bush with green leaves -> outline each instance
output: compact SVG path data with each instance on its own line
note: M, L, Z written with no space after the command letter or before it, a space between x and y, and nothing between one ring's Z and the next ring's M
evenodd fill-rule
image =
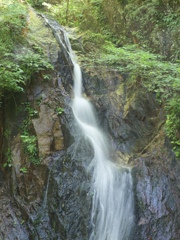
M19 43L24 38L20 36L22 36L23 30L26 26L27 22L26 20L27 10L25 7L18 3L13 2L12 4L8 4L0 5L1 16L0 17L0 97L4 91L22 91L21 83L23 82L23 72L18 63L15 62L13 58L14 54L13 53L13 48L15 44Z
M24 53L16 55L11 53L5 53L4 55L4 59L0 61L0 92L16 92L23 91L23 87L31 80L32 75L39 72L43 70L48 70L53 68L52 66L44 56L43 54L36 53L29 49Z
M4 59L4 60L0 65L0 92L8 91L11 92L16 92L23 91L23 86L24 80L23 71L20 67L19 64L12 62L12 60Z
M10 146L7 150L7 152L5 154L5 160L6 160L4 164L3 165L4 168L9 167L9 168L12 167L12 154Z
M177 63L172 63L172 62L163 60L163 56L151 53L140 48L136 45L126 45L126 46L117 48L116 45L109 41L105 41L105 43L99 48L94 51L88 53L85 57L81 54L80 60L82 65L85 64L89 68L94 66L106 69L110 68L118 70L122 74L126 73L128 76L128 80L127 84L137 84L138 87L142 87L146 89L150 92L156 93L157 99L158 101L162 102L165 107L166 120L165 127L165 131L167 135L171 140L172 146L175 153L178 158L180 157L180 102L179 98L180 94L180 65Z
M42 3L45 1L42 0L26 0L27 3L28 1L29 5L30 3L32 7L41 8L42 7Z
M173 149L177 158L180 158L180 100L179 96L177 96L175 95L167 104L166 109L167 113L167 117L165 129L167 133L167 134L171 140L172 146L173 144Z
M20 111L24 111L26 115L26 117L23 122L20 128L21 132L21 139L23 147L23 151L26 155L29 162L31 162L35 164L39 164L40 162L39 156L38 155L38 151L37 138L31 131L32 119L37 118L38 116L38 111L31 106L30 102L25 102L27 103L23 103L21 109L20 107Z
M3 43L3 45L8 47L8 49L11 49L14 43L20 42L22 41L22 37L24 33L24 29L28 28L27 27L27 7L22 4L21 4L16 1L12 1L12 3L8 4L0 5L1 16L0 17L0 35L1 43ZM2 44L1 47L3 48Z
M64 111L64 109L60 107L57 107L56 110L57 115L60 116Z
M129 76L128 80L130 84L136 84L141 86L151 92L155 92L157 96L157 99L163 103L165 107L166 118L165 129L167 135L171 140L173 147L175 153L177 157L180 157L180 98L179 100L180 92L180 67L178 63L174 63L166 61L164 61L162 56L150 53L141 49L135 45L131 45L118 48L110 42L106 42L104 45L104 50L97 51L96 53L90 53L90 56L86 58L86 65L89 60L89 65L95 64L97 66L103 67L113 68L117 69L120 73L127 73Z
M65 0L54 6L48 11L63 25L67 25L73 27L78 27L80 30L80 40L82 44L83 54L78 53L81 64L90 67L95 65L101 67L108 67L115 68L122 73L127 73L129 76L128 80L130 84L137 84L142 86L152 92L155 92L159 101L163 102L165 106L166 118L165 131L170 138L174 148L177 157L180 157L180 150L179 143L180 135L179 118L180 110L179 105L180 85L180 69L179 62L180 56L179 45L179 41L180 32L178 27L180 23L180 13L178 9L178 0L155 0L151 1L133 0L96 0L84 1L83 5L80 0Z
M118 45L122 45L135 43L142 47L145 47L153 52L160 53L164 55L169 60L175 61L180 59L179 41L180 33L179 27L180 21L179 0L155 0L151 1L133 0L88 0L83 2L80 0L67 0L65 1L60 1L59 4L52 5L49 11L62 25L79 28L81 32L90 30L95 33L100 33L109 38ZM173 44L171 43L173 38Z
M10 93L23 91L24 87L31 79L32 75L39 72L43 70L47 70L52 69L52 65L48 61L38 46L30 47L26 41L26 37L25 33L28 28L27 19L27 7L24 5L13 0L10 4L4 2L4 4L0 5L1 16L0 17L0 98L6 93L10 92ZM16 54L14 49L21 49L20 53Z
M15 59L19 64L23 72L23 75L26 80L30 80L32 75L39 72L43 70L46 70L53 69L53 67L48 61L45 57L43 53L39 53L35 52L34 51L29 49L30 50L26 50L23 54L23 52L20 54L15 56Z
M135 0L88 0L83 2L80 0L67 0L61 1L48 10L61 24L80 29L80 40L84 51L82 56L79 51L81 63L89 67L95 65L101 67L108 67L115 68L122 73L128 73L129 77L129 84L139 84L150 91L156 93L158 100L164 103L166 115L166 132L172 141L176 155L180 156L179 139L179 116L180 112L179 105L180 79L180 75L179 58L180 60L179 39L180 34L179 27L180 21L179 0L155 0L151 1ZM133 45L129 44L136 43Z
M36 141L37 143L37 137L33 135L31 135L27 132L23 135L21 135L21 138L23 146L24 152L27 154L29 161L35 164L39 164L38 151Z

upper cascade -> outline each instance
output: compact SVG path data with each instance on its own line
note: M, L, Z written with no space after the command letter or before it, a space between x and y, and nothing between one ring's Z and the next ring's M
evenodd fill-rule
M89 237L89 240L125 240L129 238L134 221L134 217L133 213L134 209L133 190L133 183L131 173L131 169L128 167L122 167L118 166L110 160L109 146L108 141L103 132L99 129L93 108L90 102L82 96L82 76L80 67L72 50L70 42L64 29L55 22L51 21L44 17L46 21L52 29L57 39L69 61L70 60L73 67L74 89L74 98L72 101L72 109L76 121L82 133L90 143L94 152L94 156L92 160L89 164L88 171L90 171L92 178L91 190L93 194L92 210L91 215L91 228L92 230Z

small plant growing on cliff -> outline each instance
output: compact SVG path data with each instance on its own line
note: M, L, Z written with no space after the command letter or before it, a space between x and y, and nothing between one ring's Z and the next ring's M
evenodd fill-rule
M43 74L43 79L46 80L50 80L50 75L48 74Z
M38 158L38 151L36 143L37 139L37 137L33 135L29 135L28 133L25 135L21 135L21 137L23 145L24 152L28 155L29 160L35 164L39 164L40 162Z
M27 152L30 154L35 155L36 153L36 145L35 145L37 138L35 136L25 135L21 135L21 137L23 144L26 144L27 148Z
M7 128L4 132L4 137L8 140L10 136L10 130L8 129Z
M37 118L38 116L38 111L31 106L30 102L25 102L27 103L23 103L20 109L20 111L22 111L26 113L26 117L22 123L21 128L20 126L21 134L21 138L23 147L23 151L26 155L28 160L33 163L35 164L39 164L40 162L38 154L37 138L36 136L32 134L31 130L32 124L32 119Z
M28 114L28 118L32 119L37 118L38 118L39 114L38 115L38 111L31 107L30 103L28 102L27 102L23 104L25 106L25 110Z
M27 173L27 168L26 167L22 167L21 169L20 167L20 172L25 173Z
M64 111L64 109L60 107L58 107L57 109L56 107L56 112L58 116L62 114Z
M5 156L7 160L6 161L3 165L4 169L6 167L12 167L12 153L10 148L9 147L5 155Z

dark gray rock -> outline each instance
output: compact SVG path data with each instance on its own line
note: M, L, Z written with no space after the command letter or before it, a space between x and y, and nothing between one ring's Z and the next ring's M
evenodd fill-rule
M8 144L13 151L13 165L12 170L4 170L0 175L0 238L10 240L16 239L21 240L29 239L36 240L86 240L91 230L90 220L91 202L90 175L86 169L93 156L91 146L83 139L74 119L71 108L71 101L73 94L72 66L68 64L61 49L55 44L53 48L53 55L52 60L56 68L51 74L52 81L44 82L41 76L37 75L28 90L27 95L18 96L16 103L19 108L21 101L29 101L39 112L41 108L37 106L37 101L47 109L41 118L46 118L46 114L51 114L52 120L58 122L58 127L61 131L63 144L58 149L53 138L56 134L48 133L48 127L43 137L46 142L46 133L51 139L46 155L42 160L40 165L27 164L25 155L22 150L18 126L21 125L26 116L22 113L18 113L12 100L7 101L5 106L8 110L4 116L1 112L0 123L1 135L2 137L2 128L8 127L12 131L10 142L0 140L0 148ZM101 70L93 69L89 71L83 70L84 84L84 92L93 104L96 111L99 126L107 133L112 151L112 155L116 156L118 161L126 160L133 168L135 207L135 213L136 223L132 232L131 240L179 240L179 221L180 217L179 200L179 165L171 151L171 147L166 143L162 126L164 121L163 106L156 102L154 95L146 92L139 84L128 84L128 76L123 76L118 72L111 69ZM27 174L20 172L20 166L26 163L28 170ZM57 118L56 107L64 107L64 112ZM37 136L36 128L32 124L31 131ZM59 52L57 62L55 59L57 52ZM48 123L51 117L48 115Z

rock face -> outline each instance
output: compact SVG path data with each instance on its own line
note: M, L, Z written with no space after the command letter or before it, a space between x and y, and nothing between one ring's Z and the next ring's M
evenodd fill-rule
M163 240L178 239L180 234L179 225L179 198L177 192L178 191L177 180L179 176L179 166L175 162L167 164L167 163L172 156L167 153L163 153L157 154L157 149L154 149L150 156L148 152L148 154L136 160L137 165L134 170L135 174L135 183L136 181L135 192L138 216L137 220L138 228L138 235L135 239L158 239Z
M32 120L37 136L38 142L39 156L41 157L48 156L51 152L52 147L54 151L62 150L64 146L63 139L63 137L60 123L59 123L57 115L55 114L53 110L46 105L41 105L40 107L39 118L35 119Z
M33 19L40 24L43 31L43 39L46 51L55 67L50 76L50 81L43 81L41 74L37 74L28 89L27 93L21 96L16 96L16 104L11 99L5 103L4 114L1 114L0 121L1 137L5 130L9 129L11 133L6 139L0 140L0 148L11 149L11 169L1 167L0 176L0 239L12 240L16 239L21 240L29 239L38 240L42 239L69 240L86 240L91 230L90 220L91 200L90 177L85 168L91 160L93 155L91 147L82 137L74 120L71 108L72 86L71 66L67 66L67 61L49 29L44 26L43 21L32 12ZM178 178L180 169L179 164L175 159L165 138L162 127L164 122L163 109L155 100L155 95L146 92L142 87L135 85L129 85L127 76L123 76L112 70L101 72L94 68L91 72L83 71L84 84L84 92L91 101L96 109L100 127L107 133L112 149L112 155L119 162L126 162L132 166L134 185L135 211L136 223L132 232L131 240L179 240L179 225L180 213L178 197L180 183ZM21 105L22 101L30 103L33 113L30 119L29 132L38 138L36 144L41 163L37 165L28 160L27 154L22 142L20 127L29 116L26 111L16 111ZM52 51L45 40L46 35L51 43ZM58 114L58 108L65 110ZM41 43L39 34L37 40ZM1 159L3 162L4 154Z
M179 218L180 210L179 203L180 163L176 160L164 135L163 126L164 120L163 111L163 107L156 102L153 94L147 93L143 88L136 86L128 86L126 79L116 73L108 72L106 76L101 77L100 73L95 74L92 78L88 78L87 74L84 74L85 82L85 87L87 95L93 99L99 115L100 123L111 138L111 142L118 161L123 162L127 160L133 167L134 188L136 225L132 233L132 239L135 240L153 239L172 240L178 239L180 235L179 226ZM97 85L101 82L101 86Z
M46 81L42 78L42 73L35 75L33 80L26 93L21 95L15 96L16 102L10 99L5 103L2 115L0 119L1 135L3 140L0 141L0 146L10 152L9 157L3 152L1 160L3 163L8 161L9 167L2 167L0 191L1 212L0 231L0 239L12 240L16 239L20 240L31 239L58 239L63 240L72 239L83 240L87 238L89 230L91 197L88 193L90 188L89 183L89 177L84 167L86 162L90 160L87 154L85 141L81 139L74 121L70 107L71 101L72 80L71 69L67 64L66 60L50 29L46 27L43 19L39 17L30 9L29 15L32 22L29 35L29 40L30 44L38 43L42 48L56 69L48 73L50 80ZM36 137L36 149L40 164L34 164L29 157L27 149L34 146L30 140L25 146L21 138L25 131L26 136L32 136ZM68 88L68 92L64 89L63 80ZM4 135L3 130L7 132L7 128L9 133Z

